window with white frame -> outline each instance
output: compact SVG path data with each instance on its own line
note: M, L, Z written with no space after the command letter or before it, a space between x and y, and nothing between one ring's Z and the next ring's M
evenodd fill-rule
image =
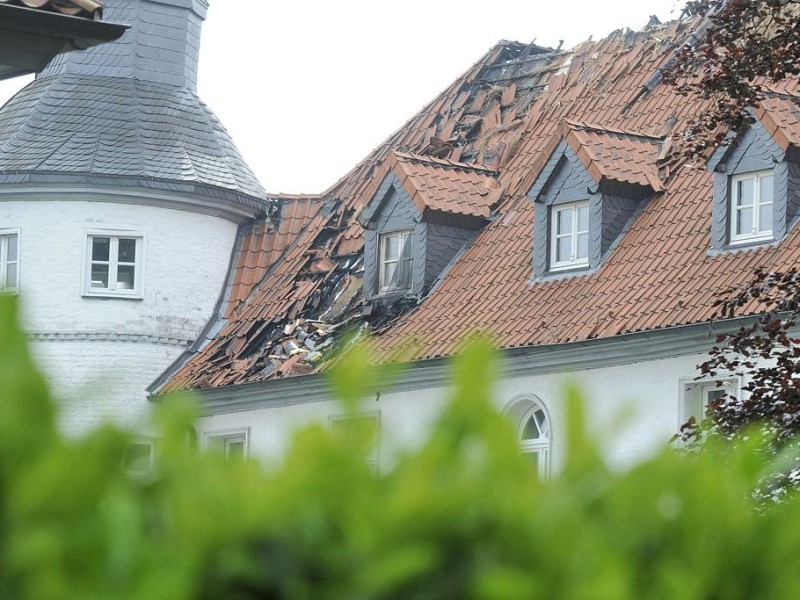
M721 380L709 380L688 382L684 384L680 421L679 425L686 423L693 418L695 423L699 423L705 419L708 408L710 404L727 396L740 397L740 383L738 378L733 377Z
M19 232L15 230L0 230L0 291L13 292L17 291L19 287Z
M504 411L515 427L520 452L530 461L541 479L546 479L550 473L550 457L552 438L549 417L543 404L536 396L528 394L512 399L509 405Z
M554 206L551 209L551 238L550 271L587 267L589 263L588 253L589 223L589 200Z
M774 176L772 170L768 170L731 176L731 193L730 240L731 244L741 244L769 240L773 239L773 184Z
M379 438L380 416L380 412L375 412L363 415L332 417L329 418L329 425L332 430L341 434L349 438L365 438L369 440L370 444L366 459L366 463L371 473L376 474L379 462Z
M220 453L227 459L233 461L242 461L249 455L249 428L232 430L221 432L212 432L206 434L206 446L209 451Z
M123 235L109 235L100 233L87 235L87 259L84 294L89 295L132 297L141 297L143 286L143 236L127 234Z
M379 292L383 293L395 290L405 290L411 288L413 259L412 253L413 233L407 230L380 234L379 239Z
M549 474L549 461L550 445L549 424L546 414L541 406L533 404L524 415L519 425L518 436L520 450L531 462L541 478L545 479Z

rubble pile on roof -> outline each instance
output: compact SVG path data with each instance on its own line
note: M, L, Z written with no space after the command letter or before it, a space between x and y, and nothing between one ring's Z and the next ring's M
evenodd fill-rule
M686 20L637 32L619 31L600 41L587 41L568 52L502 42L320 198L289 201L276 223L258 223L244 240L227 313L215 336L183 358L155 389L162 390L240 384L320 369L333 345L328 341L342 330L367 325L381 333L375 336L378 351L388 353L404 345L404 355L416 360L457 354L466 336L477 328L493 334L502 348L570 342L703 321L713 316L713 293L746 280L756 265L780 268L800 261L800 228L795 227L786 243L733 253L709 254L711 176L702 164L674 163L659 172L670 143L704 105L677 95L672 87L652 83L673 51L698 23ZM598 269L575 276L532 282L534 209L526 194L559 143L568 143L597 181L605 179L649 188L650 192ZM419 207L444 213L478 215L489 220L425 298L381 312L380 306L365 305L360 290L364 233L357 219L389 173L396 175ZM778 100L765 102L764 110L792 145L797 139L798 88L795 82L785 85Z
M93 19L99 19L102 15L103 4L94 0L0 0L1 3L60 13L75 16Z

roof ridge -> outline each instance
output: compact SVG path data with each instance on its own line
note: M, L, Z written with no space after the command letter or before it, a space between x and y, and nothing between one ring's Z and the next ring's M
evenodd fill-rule
M499 170L495 169L476 163L471 163L455 161L448 159L444 159L430 156L392 150L392 153L400 159L406 159L415 162L423 163L471 171L475 171L494 176L499 175Z
M658 136L641 132L619 128L613 128L583 121L574 121L565 117L564 121L571 129L589 130L600 133L608 133L630 137L642 138L646 140L662 142L666 139L667 135Z

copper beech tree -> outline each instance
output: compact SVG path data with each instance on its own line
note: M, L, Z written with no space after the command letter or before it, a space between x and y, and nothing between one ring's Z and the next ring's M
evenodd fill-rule
M770 460L783 455L786 462L764 481L755 494L763 499L780 500L790 489L800 487L800 444L796 441L800 430L800 339L794 335L800 314L800 273L795 269L779 273L760 267L746 286L724 293L716 302L718 320L757 313L753 321L733 333L719 336L708 360L699 366L702 377L720 377L734 373L744 375L743 398L726 395L711 402L702 425L691 421L682 427L679 436L686 442L701 445L713 439L722 439L735 445L746 442L755 430L763 435L762 453ZM684 11L705 17L695 35L676 51L676 57L666 71L665 79L683 94L698 96L707 102L708 109L689 125L676 148L687 158L707 157L711 149L725 142L727 132L740 131L753 121L752 112L766 96L787 94L784 80L800 75L800 0L689 0Z
M740 129L752 120L749 109L756 107L765 96L780 92L773 86L786 78L800 73L800 28L798 24L800 0L690 0L684 9L685 13L702 15L707 19L696 34L676 51L675 59L664 73L665 81L677 87L680 93L698 95L709 102L709 107L687 129L681 146L686 155L698 155L711 146L720 145L727 131Z
M766 461L778 461L778 468L762 482L755 492L757 499L779 501L791 490L800 486L800 340L796 332L800 315L800 273L795 268L783 273L758 269L753 279L743 288L729 291L727 296L717 301L717 319L734 318L755 308L761 311L748 323L731 333L720 334L706 361L698 366L702 377L720 377L735 373L744 376L743 397L727 394L712 401L707 408L707 418L701 424L691 420L681 427L679 437L690 446L701 446L709 441L721 439L735 446L750 443L753 436L762 438L760 450Z

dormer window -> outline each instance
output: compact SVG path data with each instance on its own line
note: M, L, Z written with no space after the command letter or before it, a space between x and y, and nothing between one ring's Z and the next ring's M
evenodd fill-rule
M589 229L589 201L587 200L551 208L551 214L552 218L551 231L552 240L551 245L551 271L588 267L589 263L588 247Z
M768 98L763 101L761 107L753 112L754 121L739 131L731 132L726 142L718 147L706 165L714 177L711 229L711 254L753 247L784 239L800 214L800 158L792 140L792 131L784 121L784 116L794 106L788 99Z
M411 288L413 267L412 247L413 243L413 231L407 230L380 234L379 239L380 254L379 259L380 278L379 287L380 293L398 290L406 290Z
M731 199L730 240L731 244L744 244L770 240L774 239L773 232L773 170L763 171L732 176L731 181Z
M534 278L581 275L599 267L646 199L663 190L656 162L661 151L661 138L637 133L606 129L583 123L564 121L551 142L551 148L528 193L528 197L534 204L533 261Z
M470 242L477 231L489 222L494 208L502 197L502 189L496 179L496 172L477 165L465 164L424 156L393 152L387 158L386 173L378 188L366 203L358 219L365 229L363 290L366 299L385 306L398 302L413 302L427 293L444 275L455 256Z

